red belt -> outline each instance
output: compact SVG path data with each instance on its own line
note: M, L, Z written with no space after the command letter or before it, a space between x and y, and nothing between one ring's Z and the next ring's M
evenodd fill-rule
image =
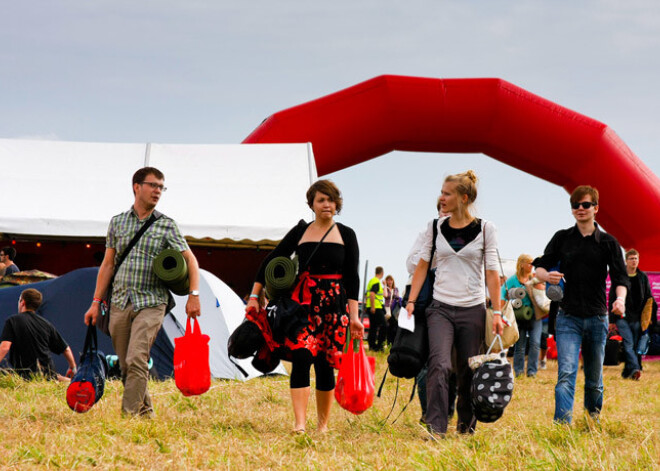
M311 302L311 288L317 286L316 279L332 279L337 280L342 278L342 274L332 274L310 275L309 272L304 272L299 275L299 281L293 291L291 298L295 301L302 305L309 305Z

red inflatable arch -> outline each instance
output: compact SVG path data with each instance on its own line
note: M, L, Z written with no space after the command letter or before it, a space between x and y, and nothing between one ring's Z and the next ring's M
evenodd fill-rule
M607 125L563 107L500 79L441 79L395 76L380 76L335 93L273 114L245 139L243 143L312 143L319 175L343 169L395 150L428 152L483 153L504 163L563 187L569 192L581 183L598 187L601 195L598 219L608 231L615 235L624 247L636 247L641 253L645 269L660 269L660 181Z

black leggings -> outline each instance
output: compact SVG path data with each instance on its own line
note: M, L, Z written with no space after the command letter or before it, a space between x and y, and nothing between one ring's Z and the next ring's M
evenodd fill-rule
M313 363L316 375L316 390L321 391L330 391L334 389L335 385L334 371L328 362L324 352L319 352L316 357L313 357L310 351L304 348L300 348L292 351L292 369L290 377L290 388L302 388L310 386L310 368Z

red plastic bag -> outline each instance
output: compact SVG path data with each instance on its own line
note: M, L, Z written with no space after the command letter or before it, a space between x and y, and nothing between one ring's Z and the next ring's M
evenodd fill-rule
M375 369L375 358L366 356L362 340L357 340L359 344L359 350L355 352L355 345L352 349L346 348L342 355L335 392L335 397L341 407L356 415L360 414L367 410L373 404L375 389L374 379Z
M557 351L556 342L554 336L550 335L547 340L547 358L550 359L556 360L557 358Z
M191 319L188 317L185 335L174 339L175 345L173 358L175 382L179 390L186 396L199 395L204 393L210 388L211 378L209 362L209 348L208 344L210 339L208 335L202 334L197 319L194 319L194 327L191 332Z

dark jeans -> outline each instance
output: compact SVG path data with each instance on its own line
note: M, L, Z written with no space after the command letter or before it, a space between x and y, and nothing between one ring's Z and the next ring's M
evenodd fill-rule
M430 430L435 433L446 433L448 424L449 386L449 378L452 371L452 349L455 349L456 357L455 364L457 380L458 398L456 409L458 417L457 428L459 433L473 432L476 426L476 422L471 403L471 388L473 373L468 364L468 358L479 354L483 343L485 328L485 304L468 307L451 306L434 300L426 310L429 341L429 348L426 420Z
M622 373L622 377L629 377L636 371L641 369L641 358L638 356L636 351L639 340L641 336L641 326L639 321L630 323L624 318L619 317L616 321L616 326L620 336L622 337L625 363L624 369Z
M385 311L383 308L379 309L375 309L375 313L371 313L371 309L367 308L367 311L369 316L370 324L368 338L369 349L373 351L380 351L383 349L387 333L387 327L385 321Z

